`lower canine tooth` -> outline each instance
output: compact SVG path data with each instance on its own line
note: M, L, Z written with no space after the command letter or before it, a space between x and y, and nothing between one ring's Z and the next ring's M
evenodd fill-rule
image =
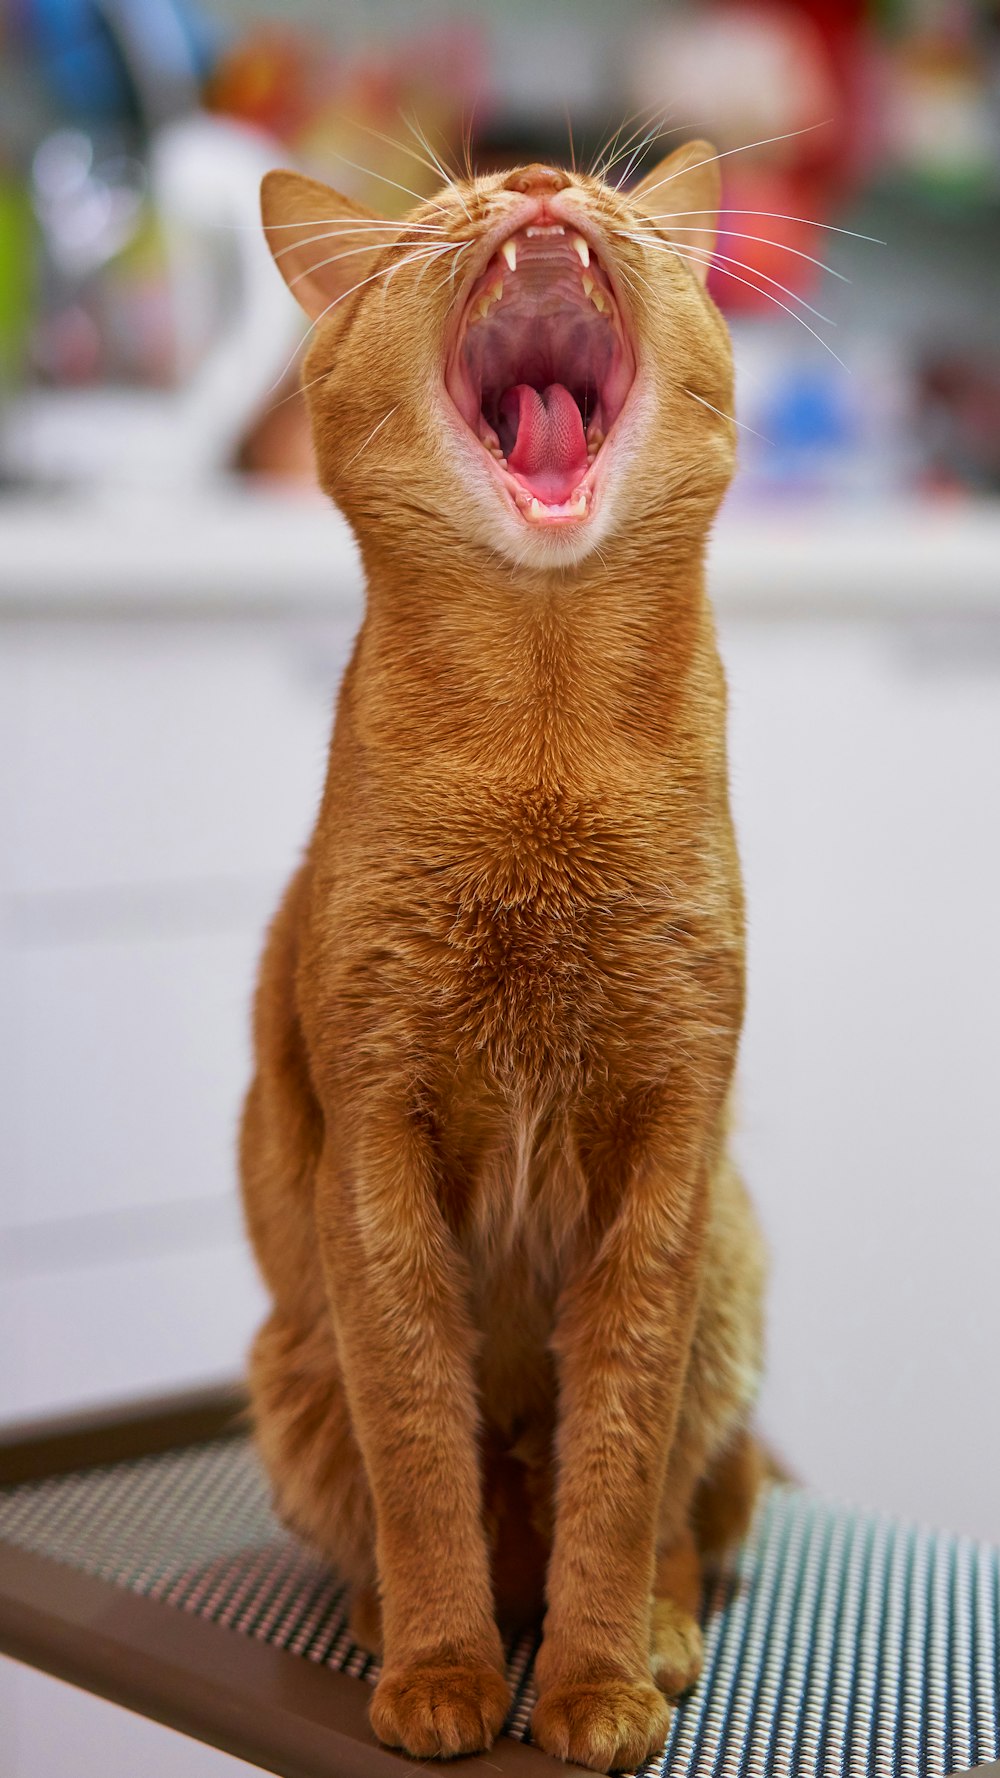
M528 509L531 519L538 519L542 517L544 513L544 506L538 499L533 497L530 502Z

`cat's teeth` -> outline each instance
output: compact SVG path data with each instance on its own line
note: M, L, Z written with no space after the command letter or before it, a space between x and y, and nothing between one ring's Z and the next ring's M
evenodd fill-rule
M534 520L540 519L544 514L546 510L544 506L538 499L533 497L530 502L529 511L530 517Z
M582 492L578 492L568 504L568 510L576 517L585 517L587 512L587 502L586 495Z
M489 293L495 302L499 302L502 298L503 294L503 282L502 277L498 276L496 280L489 286Z
M574 233L571 237L571 243L584 268L590 267L590 253L588 244L583 237Z
M595 287L594 279L585 272L581 278L582 287L586 296L591 297Z
M590 294L590 300L597 309L599 313L605 313L608 307L607 302L603 294L596 286Z
M596 428L591 432L587 434L587 444L588 456L593 457L601 447L604 441L605 434Z
M515 271L517 266L517 254L516 245L513 239L509 238L503 242L501 249L501 253L511 271Z

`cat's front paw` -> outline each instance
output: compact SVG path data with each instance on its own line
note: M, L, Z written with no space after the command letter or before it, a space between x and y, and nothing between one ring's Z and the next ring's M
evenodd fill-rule
M555 1685L541 1695L531 1718L532 1741L554 1757L606 1773L621 1770L635 1770L664 1745L672 1712L659 1690L649 1681L606 1680Z
M404 1666L384 1672L371 1699L370 1720L379 1739L390 1746L403 1748L408 1754L422 1758L445 1758L488 1750L503 1726L511 1701L510 1689L501 1674L487 1665Z

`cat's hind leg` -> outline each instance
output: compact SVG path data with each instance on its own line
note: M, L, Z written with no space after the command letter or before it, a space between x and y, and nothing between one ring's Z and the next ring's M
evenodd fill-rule
M692 1533L686 1529L674 1544L659 1553L655 1569L651 1615L651 1665L654 1682L669 1697L679 1696L697 1680L702 1667L704 1651L702 1634L697 1615L701 1596L701 1561Z
M257 1446L272 1485L276 1514L301 1538L325 1557L356 1594L375 1585L374 1514L363 1460L354 1435L340 1372L332 1328L322 1319L305 1327L278 1309L267 1318L253 1344L250 1363L250 1391Z

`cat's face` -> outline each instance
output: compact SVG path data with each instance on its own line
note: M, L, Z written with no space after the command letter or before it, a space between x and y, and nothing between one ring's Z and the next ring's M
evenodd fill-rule
M589 176L536 165L447 187L396 224L377 219L315 182L287 172L269 175L263 187L264 222L278 264L315 325L303 375L312 414L320 479L370 545L406 554L441 546L491 554L532 569L565 568L596 553L607 562L616 545L647 537L651 548L699 541L714 513L733 468L732 371L728 334L704 287L705 263L673 249L669 219L697 214L709 245L718 201L717 167L710 147L695 142L668 158L632 193L622 193Z

